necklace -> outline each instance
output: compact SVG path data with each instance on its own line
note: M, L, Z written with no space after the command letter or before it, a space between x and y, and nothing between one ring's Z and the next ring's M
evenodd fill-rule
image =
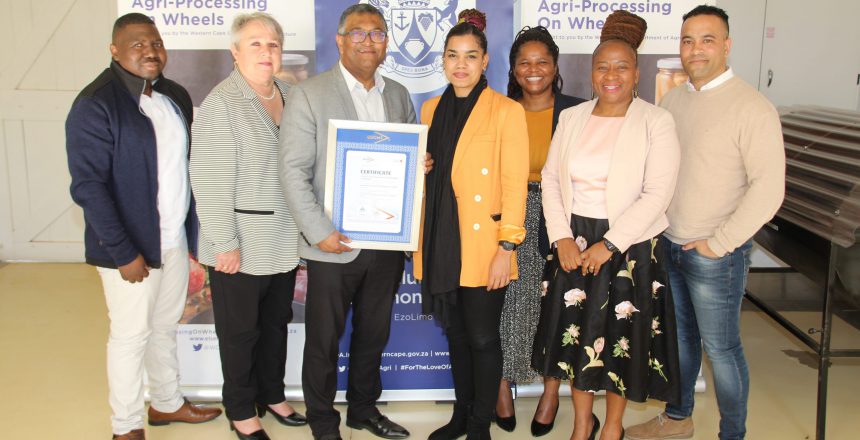
M266 97L259 93L255 91L256 94L261 98L265 100L272 100L275 96L278 89L277 88L273 86L273 90L271 95L267 97Z

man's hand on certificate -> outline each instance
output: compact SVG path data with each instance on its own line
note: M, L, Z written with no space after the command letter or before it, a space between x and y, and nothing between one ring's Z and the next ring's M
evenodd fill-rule
M425 175L432 171L433 166L434 162L432 158L430 153L426 153L425 155L424 166L424 171Z
M351 251L353 249L342 243L351 243L351 239L345 235L341 234L339 231L335 230L325 239L319 242L317 246L321 251L332 253L339 254Z

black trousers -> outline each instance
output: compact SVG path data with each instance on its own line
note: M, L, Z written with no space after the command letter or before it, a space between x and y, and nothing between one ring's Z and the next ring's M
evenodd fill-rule
M337 366L340 338L344 332L347 313L352 306L352 329L346 399L348 403L347 418L363 420L380 414L375 405L382 391L380 372L381 356L389 336L392 307L404 267L404 253L397 251L362 250L353 262L340 264L308 260L308 283L305 310L305 341L302 374L302 385L309 424L315 438L339 433L340 415L333 407L337 384Z
M255 402L263 404L274 404L285 401L284 381L287 346L288 324L293 318L292 305L297 270L272 275L258 276L241 273L226 274L208 267L209 273L216 333L219 339L219 349L224 382L222 392L226 415L229 420L244 420L255 416Z
M487 291L485 287L459 287L457 295L457 302L449 306L450 324L446 332L455 390L456 404L461 407L471 405L474 422L479 426L489 426L498 397L499 384L502 376L502 367L503 357L499 332L501 316L504 300L505 288Z

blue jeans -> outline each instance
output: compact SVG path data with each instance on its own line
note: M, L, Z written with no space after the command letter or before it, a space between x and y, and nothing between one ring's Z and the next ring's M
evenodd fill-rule
M665 413L674 418L685 418L693 415L695 384L702 360L702 345L710 360L713 368L714 386L720 413L720 439L725 440L743 439L746 432L745 426L749 388L749 373L740 338L740 310L750 263L751 241L747 242L732 252L718 259L705 258L695 250L684 251L681 246L668 240L662 240L670 260L667 269L674 301L678 335L681 376L681 405L667 405Z

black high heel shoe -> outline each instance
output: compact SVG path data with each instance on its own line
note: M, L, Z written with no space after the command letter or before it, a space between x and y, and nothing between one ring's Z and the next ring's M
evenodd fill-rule
M496 416L495 421L498 427L508 432L513 432L516 427L516 416L515 414L509 417L502 417Z
M513 432L516 427L516 419L515 408L513 404L513 399L512 392L508 385L506 392L507 393L511 394L510 404L511 402L512 415L507 417L501 417L497 415L494 410L493 418L498 427L508 432Z
M534 417L531 424L531 432L534 437L538 437L543 436L547 434L553 429L555 420L559 409L560 403L561 402L557 401L552 421L550 423L546 424L538 422Z
M249 434L244 434L237 430L234 425L233 421L229 421L230 430L235 432L239 440L272 440L263 429L261 429Z
M592 413L593 423L592 431L588 439L589 440L594 440L596 437L596 435L599 430L600 426L600 422L599 420L594 413Z
M306 417L296 411L288 416L283 416L274 411L267 405L257 403L256 406L257 414L259 418L263 418L268 411L280 424L291 427L305 426L308 423Z

